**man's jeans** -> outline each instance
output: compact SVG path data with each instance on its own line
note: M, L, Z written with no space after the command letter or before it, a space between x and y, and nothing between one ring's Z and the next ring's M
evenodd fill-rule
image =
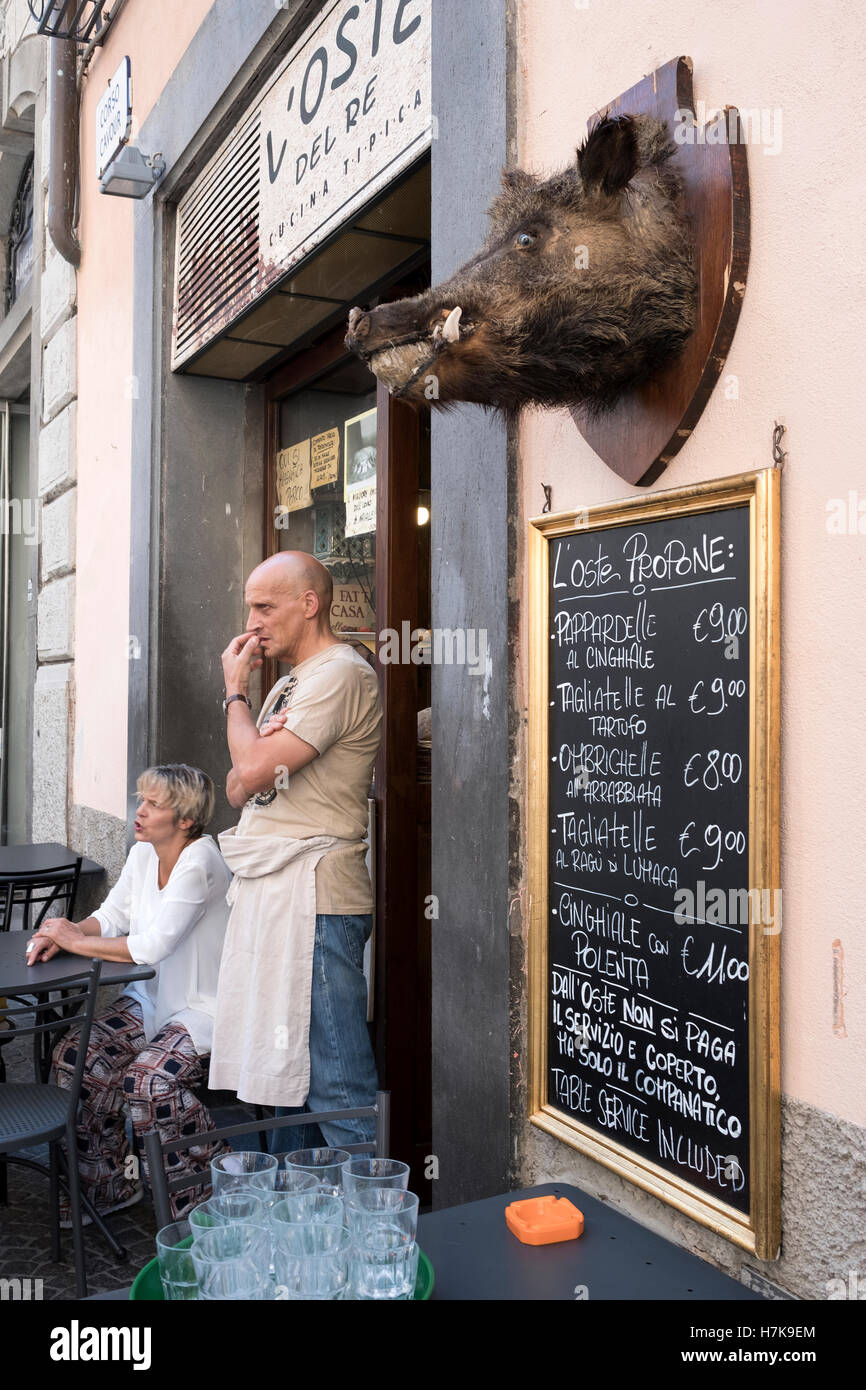
M351 1108L374 1105L378 1083L375 1062L367 1028L367 984L363 972L364 947L372 929L372 915L317 914L316 919L310 1018L310 1090L304 1107L276 1107L276 1116ZM375 1118L368 1117L348 1121L301 1125L268 1132L271 1153L323 1146L338 1148L347 1143L363 1143L375 1141Z

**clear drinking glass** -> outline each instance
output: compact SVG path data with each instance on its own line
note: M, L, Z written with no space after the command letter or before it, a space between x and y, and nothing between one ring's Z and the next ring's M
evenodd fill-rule
M418 1250L415 1242L419 1200L415 1194L395 1188L370 1188L354 1192L347 1200L346 1211L352 1238L351 1283L353 1295L361 1300L374 1299L406 1300L413 1298L418 1264Z
M196 1300L200 1298L197 1274L189 1248L179 1248L181 1242L188 1240L192 1233L188 1220L181 1220L164 1227L157 1233L156 1242L160 1277L165 1299L169 1301Z
M275 1174L268 1173L251 1175L248 1190L256 1190L263 1198L271 1211L275 1203L280 1197L319 1190L319 1184L312 1174L299 1170L282 1167L276 1170ZM272 1186L270 1180L273 1176Z
M252 1176L259 1177L262 1186L273 1185L273 1178L268 1179L267 1174L273 1175L277 1171L278 1162L275 1156L257 1151L240 1151L222 1155L211 1162L213 1197L220 1196L232 1190L249 1188Z
M356 1191L373 1187L393 1188L407 1190L409 1178L409 1165L398 1160L357 1155L352 1155L349 1162L343 1169L343 1186L345 1197L350 1198Z
M274 1299L275 1291L269 1272L270 1232L264 1227L237 1223L204 1229L193 1243L191 1253L198 1280L200 1299L207 1301L237 1300L258 1301Z
M393 1233L376 1232L374 1236L368 1234L361 1238L353 1237L350 1261L350 1298L365 1301L381 1300L408 1301L414 1298L420 1249L415 1242L405 1244Z
M278 1240L281 1226L292 1224L314 1224L322 1222L341 1226L345 1224L345 1209L342 1197L327 1193L316 1187L315 1191L294 1193L276 1199L271 1209L271 1215L274 1228L274 1241Z
M320 1148L295 1151L286 1154L285 1160L287 1168L310 1173L315 1177L321 1189L336 1195L341 1195L343 1190L342 1177L343 1171L351 1156L347 1151L324 1147Z
M257 1193L250 1190L237 1189L223 1193L197 1205L188 1215L194 1241L198 1239L204 1230L217 1226L239 1223L266 1226L268 1218L269 1205L264 1191Z
M281 1221L275 1216L274 1260L277 1297L293 1300L337 1301L347 1298L349 1284L350 1231L343 1225L321 1221L309 1224Z

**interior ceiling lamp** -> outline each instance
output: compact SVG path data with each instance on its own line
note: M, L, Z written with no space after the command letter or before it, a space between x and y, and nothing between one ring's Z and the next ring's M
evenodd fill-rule
M160 153L148 158L133 144L126 144L105 171L100 182L100 191L108 195L140 199L148 194L165 172L165 162Z
M28 7L37 25L37 32L50 37L73 40L79 43L102 43L114 13L120 7L115 3L107 15L102 14L108 0L28 0Z

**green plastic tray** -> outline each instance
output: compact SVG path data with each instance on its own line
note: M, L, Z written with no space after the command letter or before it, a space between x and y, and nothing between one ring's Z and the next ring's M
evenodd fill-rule
M162 1286L159 1274L158 1259L154 1258L138 1273L132 1285L129 1296L131 1301L164 1301ZM424 1252L419 1249L419 1258L418 1271L414 1296L414 1301L425 1301L431 1298L434 1285L434 1272L431 1262ZM180 1243L182 1247L186 1247L192 1242L190 1237Z

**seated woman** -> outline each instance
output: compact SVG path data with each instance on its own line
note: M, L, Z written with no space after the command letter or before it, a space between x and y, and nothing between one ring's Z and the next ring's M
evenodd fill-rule
M47 919L34 937L29 962L50 958L60 949L89 958L157 966L155 978L127 985L117 1002L99 1011L93 1024L84 1073L78 1132L78 1162L84 1192L103 1214L134 1204L143 1194L126 1134L122 1106L126 1104L137 1137L155 1128L163 1142L214 1127L208 1111L192 1091L207 1075L220 960L229 913L225 898L231 875L212 837L203 833L214 812L214 788L209 776L181 763L148 768L137 781L139 799L133 846L117 883L95 914L76 925L64 918ZM222 1142L171 1155L172 1176L200 1171L229 1147ZM68 1089L76 1063L76 1039L61 1040L54 1052L52 1080ZM171 1208L176 1217L210 1195L210 1186L174 1194Z

